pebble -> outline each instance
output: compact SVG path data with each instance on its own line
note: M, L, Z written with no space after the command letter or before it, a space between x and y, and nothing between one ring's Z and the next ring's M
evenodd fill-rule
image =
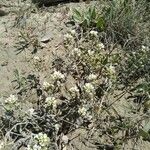
M1 66L7 66L8 65L8 61L3 61L1 64Z

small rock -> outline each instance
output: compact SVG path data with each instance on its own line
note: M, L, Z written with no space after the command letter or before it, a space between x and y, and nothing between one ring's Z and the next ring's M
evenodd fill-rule
M3 61L1 64L1 66L7 66L8 65L8 61Z
M40 39L40 42L46 43L50 41L52 39L52 35L49 33L45 35Z
M42 49L43 48L47 47L46 43L42 43L41 41L40 45Z

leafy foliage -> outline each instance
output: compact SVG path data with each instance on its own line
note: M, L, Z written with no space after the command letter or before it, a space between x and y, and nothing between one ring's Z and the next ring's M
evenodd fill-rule
M103 30L105 27L105 21L103 17L99 14L96 12L96 8L95 7L91 7L89 8L84 12L79 11L76 9L74 9L73 20L82 26L82 27L87 28L95 27L101 30Z
M53 149L75 149L76 145L72 143L73 138L69 136L79 130L80 134L84 133L84 141L79 142L84 144L88 142L95 146L96 149L128 149L125 147L130 141L132 144L131 150L135 148L139 140L150 141L150 74L149 67L150 63L149 59L150 55L148 33L148 21L145 20L145 13L148 12L145 4L138 1L134 4L130 1L119 1L113 0L104 7L100 15L97 7L90 7L87 11L83 12L75 9L72 18L75 23L73 30L68 31L64 36L64 44L65 53L62 58L55 56L51 64L48 64L47 71L48 75L43 78L40 77L40 70L42 73L43 63L45 66L45 61L38 56L33 57L33 65L35 73L24 76L17 70L15 72L15 78L14 82L17 83L16 92L7 98L1 98L1 102L2 114L0 124L1 132L0 136L9 141L15 139L13 142L14 147L25 147L29 150L36 149L44 150ZM38 44L37 39L27 34L21 34L23 40L23 44L34 46L38 49Z

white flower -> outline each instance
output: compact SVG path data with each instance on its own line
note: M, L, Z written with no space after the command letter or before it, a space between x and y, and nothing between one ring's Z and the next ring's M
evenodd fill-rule
M58 100L56 98L53 102L52 107L53 105L53 109L56 109L59 104Z
M100 49L104 49L105 47L103 43L100 43L96 46Z
M69 91L73 93L78 93L79 91L78 87L76 86L75 86L71 88L70 89Z
M48 150L47 147L43 147L39 145L35 144L33 146L29 145L28 144L26 150Z
M72 30L70 31L71 35L75 36L74 35L76 34L76 30Z
M36 144L33 146L33 150L43 150L42 147Z
M48 88L55 86L45 81L43 83L43 89L45 90L50 89Z
M62 141L66 144L69 142L69 138L65 135L62 136Z
M72 93L70 94L75 97L75 96L79 94L79 90L77 86L75 86L71 88L68 90Z
M91 94L93 94L94 90L94 86L90 83L86 83L84 86L85 92Z
M32 149L31 145L27 145L27 146L26 150L32 150Z
M60 127L60 125L59 124L55 124L54 126L56 131L59 131Z
M72 35L67 33L67 34L64 35L64 40L69 40L73 39L73 36Z
M18 100L18 98L14 95L11 94L10 97L8 97L5 101L6 104L15 104Z
M28 111L30 116L32 116L37 113L33 112L36 111L32 108L31 107Z
M46 106L52 106L54 110L55 109L56 109L59 104L60 104L58 99L57 99L54 97L47 97L45 102L46 104Z
M38 57L40 56L34 56L33 58L34 62L40 62L42 60Z
M18 97L14 95L10 95L4 102L5 107L7 110L11 110L18 106L19 104L20 103L16 101L18 101Z
M79 107L78 113L82 115L82 116L86 116L87 112L87 108L83 107L81 107L80 109Z
M92 75L91 73L88 77L88 80L92 81L97 79L97 75L96 75L92 73Z
M88 50L88 53L90 56L94 54L94 51L92 50Z
M98 32L93 30L91 32L90 30L90 35L96 37L98 37Z
M116 73L115 68L114 66L110 65L108 68L109 73L111 74L115 74Z
M46 105L48 106L52 106L54 101L56 100L55 97L47 97L45 101Z
M72 52L73 52L73 55L81 56L81 50L78 48L74 48Z
M49 145L50 141L49 137L44 133L40 133L38 134L34 137L37 141L38 140L40 146L44 147Z
M3 141L0 141L0 150L3 150L5 145Z
M59 71L54 70L54 74L53 72L52 77L54 80L64 79L65 78L64 74L63 74Z
M132 52L133 55L137 54L135 53L137 52Z
M148 50L149 50L149 48L143 45L142 46L142 51L144 52Z

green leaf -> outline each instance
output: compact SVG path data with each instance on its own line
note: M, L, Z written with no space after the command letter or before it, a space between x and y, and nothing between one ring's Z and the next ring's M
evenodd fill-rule
M107 57L105 58L104 58L103 62L102 62L104 66L108 63L108 57Z
M81 13L76 9L73 10L75 15L79 17L81 17Z
M97 20L96 27L102 30L103 30L105 26L105 22L103 18L101 17L100 16Z
M140 129L139 134L139 135L143 137L144 140L146 140L150 141L150 137L149 133L145 132L144 130Z
M90 17L85 14L84 17L84 25L88 27L89 27L91 22L89 18Z
M89 8L89 13L91 20L94 20L96 17L96 10L94 6L93 8Z
M84 20L82 19L83 17L80 12L76 9L73 10L74 13L73 18L75 22L78 22L80 23Z
M150 118L146 119L144 123L144 126L141 130L140 128L139 135L143 137L144 140L146 140L150 141L150 133L149 135L150 127L150 119L148 119Z
M150 128L150 120L148 120L148 121L143 128L143 129L145 132L149 132Z

